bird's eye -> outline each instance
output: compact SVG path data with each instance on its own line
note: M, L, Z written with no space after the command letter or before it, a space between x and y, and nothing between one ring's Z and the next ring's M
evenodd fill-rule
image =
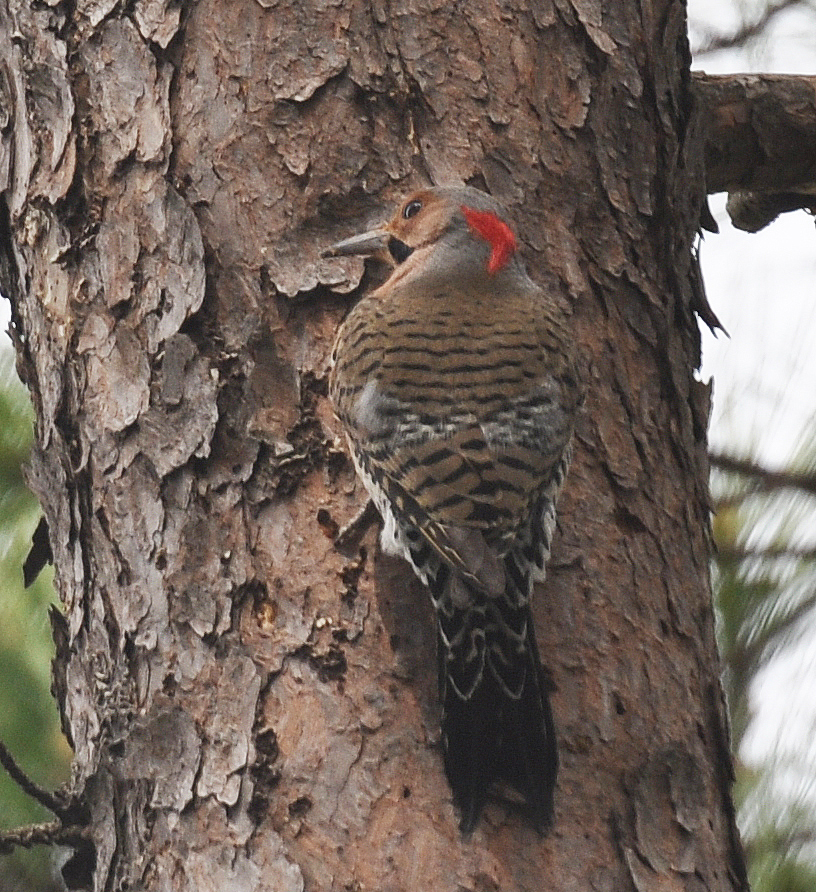
M409 219L417 214L422 209L422 203L417 200L411 201L404 207L402 215L404 219Z

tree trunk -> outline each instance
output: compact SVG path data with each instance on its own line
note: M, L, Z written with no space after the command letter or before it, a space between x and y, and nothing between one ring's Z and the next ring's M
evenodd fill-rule
M4 188L2 288L11 299L20 366L37 408L37 441L29 476L46 514L65 616L55 668L61 712L76 753L74 785L87 807L94 854L72 862L72 882L101 890L540 890L734 890L747 886L729 793L731 772L710 600L706 446L707 390L696 382L700 285L692 247L704 197L703 140L691 98L684 7L680 0L427 3L302 0L201 0L181 12L173 0L81 0L0 0L4 106L0 184ZM541 655L552 676L561 761L554 831L541 839L511 806L493 802L470 840L458 831L438 744L432 618L426 596L403 563L378 555L375 528L344 553L331 537L364 503L324 393L333 333L365 271L360 260L319 260L320 248L385 217L395 198L428 183L469 183L489 190L510 208L532 276L568 301L590 391L561 508L549 579L538 591L535 612Z

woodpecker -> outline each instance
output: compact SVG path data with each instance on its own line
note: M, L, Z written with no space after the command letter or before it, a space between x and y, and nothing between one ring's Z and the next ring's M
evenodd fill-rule
M533 581L543 579L555 522L556 501L570 463L573 429L583 394L565 313L556 301L529 278L501 206L490 195L469 187L425 188L407 198L387 225L340 242L323 252L324 256L379 255L394 265L390 277L356 304L339 329L333 349L329 393L336 413L344 425L354 466L383 519L382 548L406 559L429 590L436 612L444 763L465 834L474 829L493 782L504 782L522 794L533 823L542 831L551 824L558 757L547 680L541 668L530 608Z

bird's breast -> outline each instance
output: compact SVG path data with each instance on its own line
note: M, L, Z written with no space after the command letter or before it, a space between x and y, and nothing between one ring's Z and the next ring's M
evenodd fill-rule
M481 418L546 385L553 369L535 317L538 310L530 300L503 300L501 306L455 294L430 295L421 299L397 301L377 299L377 292L360 302L345 321L338 338L332 388L333 396L367 426L372 422L372 408L396 412L399 405L411 406L416 413L436 417L455 411Z

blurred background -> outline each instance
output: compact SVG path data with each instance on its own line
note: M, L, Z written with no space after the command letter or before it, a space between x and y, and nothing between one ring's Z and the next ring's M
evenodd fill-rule
M723 676L730 711L737 778L735 795L753 892L814 892L816 888L816 233L813 217L801 210L785 214L759 233L749 234L733 228L726 213L724 194L709 199L721 233L705 235L700 254L708 299L731 337L704 335L701 380L713 379L713 409L708 439L712 465L713 526L718 553L713 572ZM816 75L816 4L811 0L689 0L689 28L696 68L714 75L748 71Z
M70 750L60 730L56 707L50 693L50 666L54 649L48 616L49 604L56 602L52 569L48 567L27 590L23 586L22 567L31 545L31 538L40 516L39 504L24 483L21 467L31 449L33 414L28 394L16 375L14 354L9 338L4 333L0 345L0 738L29 777L50 790L69 779ZM30 851L18 850L11 856L0 857L0 891L5 892L42 892L64 888L54 879L57 854L42 847ZM0 767L0 829L10 829L29 823L53 820L53 815L26 796ZM0 301L4 332L7 326L8 304Z
M715 533L719 554L712 571L737 773L736 799L754 892L811 892L816 891L816 293L816 235L813 218L802 211L785 214L760 233L748 235L733 228L724 209L725 196L713 196L710 203L721 233L704 235L700 253L709 301L730 336L713 337L704 327L704 360L699 379L715 383L710 436ZM31 447L32 415L27 393L16 377L11 343L4 336L0 348L0 738L32 779L50 790L68 780L70 756L49 690L52 645L47 606L55 601L50 567L26 591L21 571L39 515L38 505L26 488L20 469ZM696 68L714 74L758 72L816 73L816 0L689 0L690 33ZM0 858L0 891L49 892L63 887L55 878L60 854L41 848ZM0 830L53 817L23 794L0 769ZM0 327L5 328L9 308L0 300Z

